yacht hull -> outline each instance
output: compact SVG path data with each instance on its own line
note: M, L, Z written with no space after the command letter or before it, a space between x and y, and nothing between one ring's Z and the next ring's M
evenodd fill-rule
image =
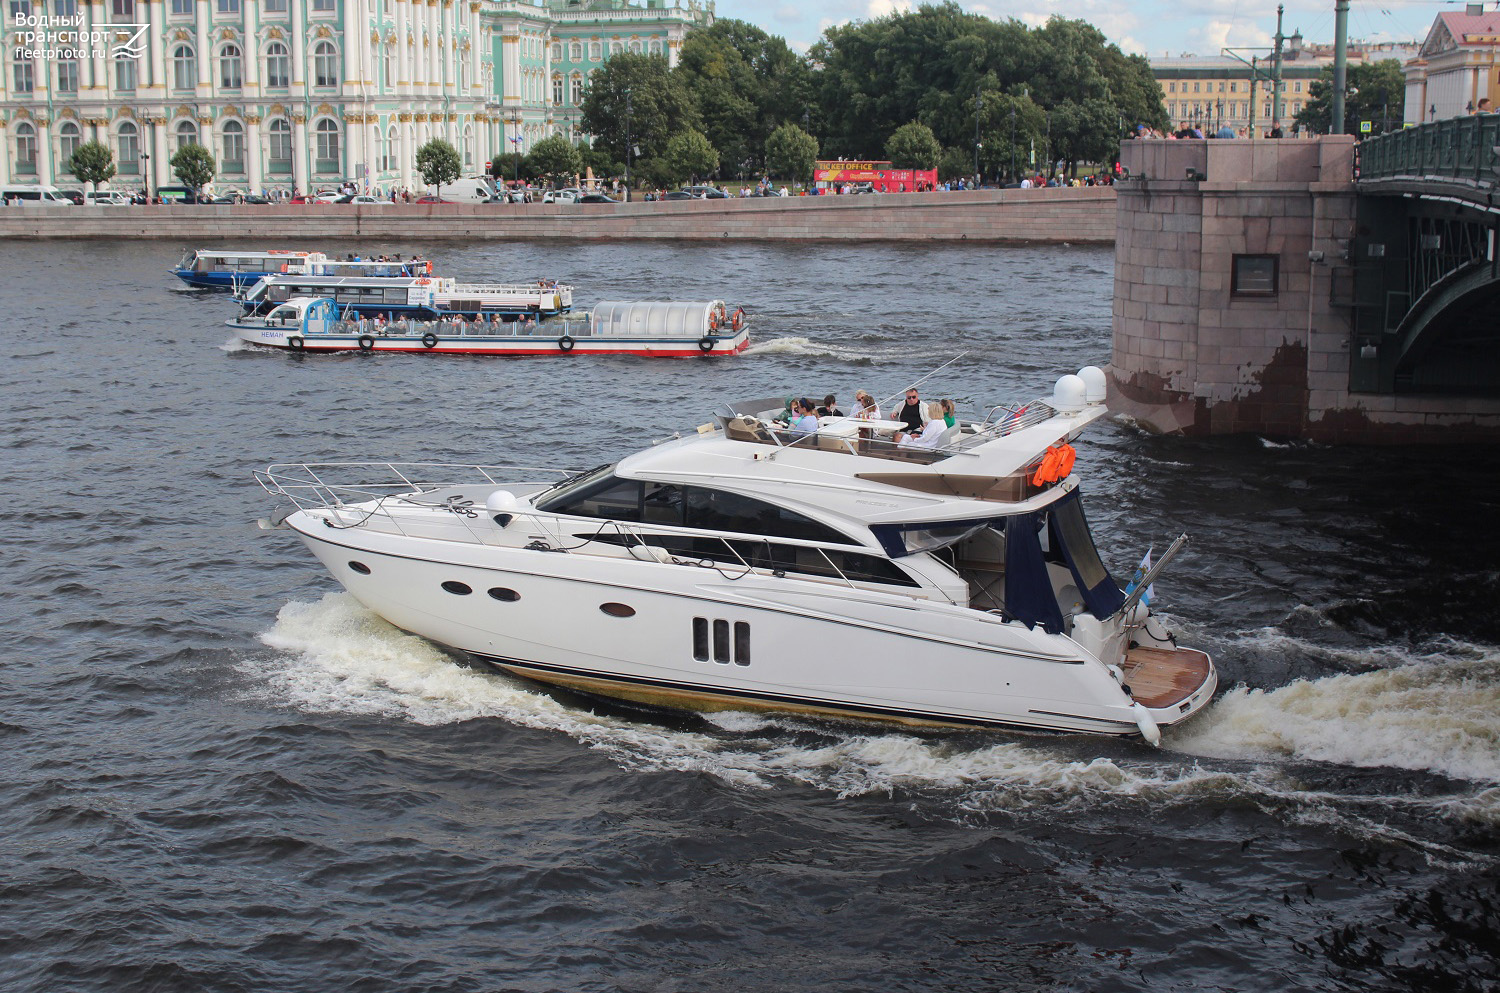
M364 605L395 626L533 680L643 704L691 710L763 710L882 720L923 727L994 727L1131 736L1141 734L1137 712L1106 665L1063 635L1050 635L978 610L787 576L735 575L738 570L591 555L439 540L360 527L339 530L301 512L287 520L334 577ZM1207 703L1216 686L1210 666L1208 677L1180 699L1163 700L1149 712L1162 728L1186 719Z

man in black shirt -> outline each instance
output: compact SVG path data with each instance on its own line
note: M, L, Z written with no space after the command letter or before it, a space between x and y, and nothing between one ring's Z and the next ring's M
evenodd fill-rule
M904 422L907 426L907 432L918 434L922 431L924 420L922 412L922 406L917 388L913 387L906 390L905 403L895 418Z

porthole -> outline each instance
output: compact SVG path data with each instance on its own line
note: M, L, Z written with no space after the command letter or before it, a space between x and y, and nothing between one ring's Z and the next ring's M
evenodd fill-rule
M514 602L520 600L520 595L517 591L507 588L496 587L490 588L487 592L490 597L498 601L505 602Z
M464 583L450 580L442 583L441 585L444 590L455 595L469 595L472 591L471 587Z
M614 602L608 602L600 605L601 611L611 616L623 618L633 617L636 613L634 608L622 603Z
M347 564L350 570L361 575L371 575L371 569L366 565L358 561L351 560Z

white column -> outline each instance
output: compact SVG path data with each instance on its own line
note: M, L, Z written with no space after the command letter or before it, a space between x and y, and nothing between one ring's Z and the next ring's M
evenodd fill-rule
M108 75L108 66L106 59L108 46L100 45L93 45L93 56L90 62L90 78L87 85L96 90L106 91L109 84ZM103 14L102 0L94 0L94 2L80 5L78 9L84 18L83 32L91 32L96 25L102 28L107 21ZM104 99L105 91L94 94L96 99Z
M210 20L210 0L198 0L195 6L195 44L197 75L197 94L200 99L209 97L212 92L213 47L212 28Z
M34 122L37 127L38 156L37 161L37 183L42 184L51 184L57 182L53 170L52 140L49 120L45 118L37 118ZM38 75L46 69L46 64L38 62Z
M246 171L249 192L255 193L264 190L267 184L266 179L262 172L261 119L258 115L251 114L246 117L246 133L245 137L247 154Z
M408 69L407 58L408 52L407 39L408 25L406 0L395 0L396 34L397 34L395 68L397 79L392 83L403 88L409 86L411 77ZM404 96L404 90L396 90L397 93Z
M369 165L365 147L365 131L362 114L346 115L343 125L343 141L345 156L344 180L351 179L362 185L364 179L363 175L357 171L361 165Z
M429 85L428 95L441 96L442 77L439 67L439 60L437 4L438 0L428 0L425 15L429 43L425 52L427 64L426 78Z
M292 30L291 49L291 85L294 90L300 89L305 92L307 80L305 25L302 0L288 0L289 16Z
M469 80L471 89L482 89L481 60L483 52L482 45L486 34L481 28L478 2L469 2L469 17L470 69Z
M151 25L147 30L149 41L149 60L142 60L137 69L138 77L137 81L138 89L163 89L168 77L166 67L165 47L163 37L163 27L165 23L164 0L152 0L148 19Z
M169 180L170 173L168 145L165 116L149 120L152 130L152 171L154 176L153 191L163 185L171 185L176 179Z
M244 87L246 99L258 98L259 78L258 38L258 22L259 2L248 2L241 5L244 12L243 33L241 45L244 63L243 67Z
M411 190L413 186L413 174L415 149L413 147L411 126L409 122L409 115L400 115L408 119L398 121L399 171L399 186L407 190Z
M520 61L520 37L519 30L513 27L506 27L502 36L502 75L501 98L505 104L510 105L520 102L522 93L521 88Z
M373 44L371 40L371 34L374 29L372 21L372 4L363 0L357 6L358 16L353 30L358 30L358 44L360 56L360 74L357 78L367 87L374 87L377 77L375 68Z
M310 174L308 158L308 148L306 120L300 113L293 116L293 180L294 188L304 194L312 192L309 183Z
M10 162L13 151L10 133L4 122L0 120L0 185L8 183L10 179Z

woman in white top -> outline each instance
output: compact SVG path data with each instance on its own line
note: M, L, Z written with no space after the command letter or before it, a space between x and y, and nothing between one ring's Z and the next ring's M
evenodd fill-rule
M856 419L871 420L880 420L880 412L878 406L872 397L866 392L858 389L855 394L855 411L853 415Z
M940 402L928 403L926 410L927 420L920 434L897 432L894 438L900 447L933 449L937 447L940 438L947 428Z

